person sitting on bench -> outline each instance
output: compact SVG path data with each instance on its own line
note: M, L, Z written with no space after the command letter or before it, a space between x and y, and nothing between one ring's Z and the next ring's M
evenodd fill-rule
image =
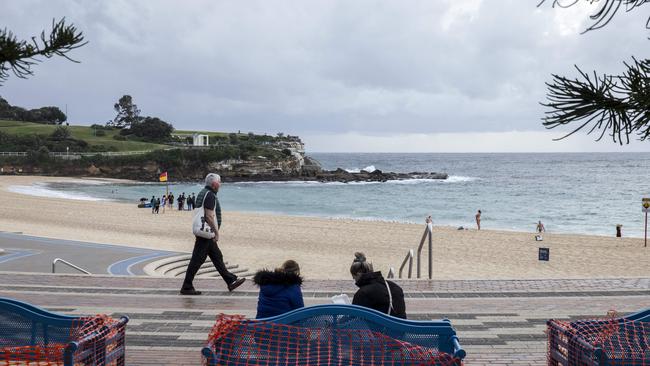
M366 261L364 253L356 252L355 257L350 269L350 273L359 289L355 294L353 298L352 304L367 307L400 318L406 319L405 304L403 291L400 286L391 281L385 280L380 271L374 272L372 264Z

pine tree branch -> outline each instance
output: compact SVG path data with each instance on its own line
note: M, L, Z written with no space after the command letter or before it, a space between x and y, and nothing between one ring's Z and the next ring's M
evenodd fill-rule
M631 135L637 135L641 141L650 138L650 60L639 61L633 58L633 63L625 63L627 69L621 76L605 75L599 76L594 72L593 77L576 67L582 78L572 79L557 75L553 75L553 81L548 83L547 102L541 104L549 109L543 119L543 125L549 129L576 123L581 124L568 134L559 139L563 139L583 129L592 124L587 134L600 130L600 134L597 140L601 140L608 132L613 141L620 144L629 143Z
M588 1L592 4L602 2L602 6L593 14L589 17L593 22L593 24L583 31L583 33L605 27L613 18L616 15L623 5L626 12L629 12L647 3L650 3L650 0L583 0ZM552 0L552 7L568 8L577 4L580 0L563 1L561 0ZM646 29L650 29L650 16L646 23ZM538 7L545 3L548 0L542 0L538 3Z
M75 63L79 62L69 57L66 53L85 45L83 33L77 29L74 25L65 25L65 17L58 22L52 21L52 31L47 35L44 30L40 36L40 40L36 37L32 37L30 42L24 40L20 41L17 38L12 32L6 29L0 30L0 86L3 81L8 79L10 71L19 78L26 78L33 75L32 66L39 62L39 57L50 58L54 56L61 56Z

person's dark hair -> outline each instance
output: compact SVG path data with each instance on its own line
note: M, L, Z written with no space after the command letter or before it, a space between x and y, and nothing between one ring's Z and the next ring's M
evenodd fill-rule
M361 252L355 252L355 258L350 268L350 272L353 277L357 276L359 274L368 273L373 272L373 268L372 264L366 261L365 255Z
M293 274L300 275L300 269L299 265L296 261L292 260L288 260L284 262L280 268L280 270L281 270L287 273L291 273Z
M481 210L478 210L478 213L481 213Z

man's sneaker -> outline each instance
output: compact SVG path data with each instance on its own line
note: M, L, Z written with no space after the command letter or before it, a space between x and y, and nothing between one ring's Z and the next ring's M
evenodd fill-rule
M181 295L200 295L203 293L200 291L198 291L194 289L181 289L180 292Z
M245 282L246 278L239 277L241 278L238 278L234 281L232 283L228 284L228 290L231 292L241 285Z

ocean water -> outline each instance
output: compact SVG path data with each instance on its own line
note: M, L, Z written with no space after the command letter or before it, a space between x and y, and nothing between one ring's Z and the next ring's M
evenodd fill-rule
M533 231L538 220L542 220L549 232L615 235L615 224L622 224L624 236L643 236L644 218L641 208L641 198L650 196L650 153L519 154L404 154L313 153L309 155L319 160L325 169L341 168L355 170L371 167L385 171L405 172L422 171L447 172L450 177L446 180L418 180L377 183L334 183L290 182L229 183L222 186L219 196L223 208L227 210L327 217L423 223L426 215L432 215L435 225L475 227L474 216L478 209L482 210L482 228L527 231ZM69 194L76 198L121 200L136 203L140 197L159 196L165 192L165 184L151 183L130 185L73 183L52 185L39 190L54 190L58 196ZM177 197L179 193L198 192L202 186L198 183L172 183L169 188Z

